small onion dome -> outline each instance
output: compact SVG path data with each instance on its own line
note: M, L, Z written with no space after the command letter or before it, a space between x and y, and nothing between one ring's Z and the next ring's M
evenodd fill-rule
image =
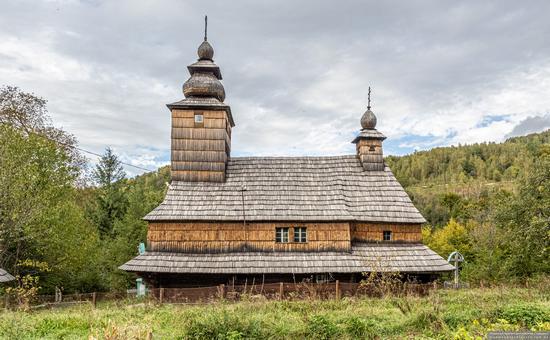
M377 119L373 112L369 108L363 115L361 119L361 125L363 129L375 129L377 121Z
M199 47L197 52L199 57L199 60L213 60L214 52L213 48L209 42L205 40L204 40Z
M183 85L183 92L186 98L193 97L212 97L216 98L220 101L223 102L225 98L225 92L224 88L222 84L216 77L213 73L195 72Z

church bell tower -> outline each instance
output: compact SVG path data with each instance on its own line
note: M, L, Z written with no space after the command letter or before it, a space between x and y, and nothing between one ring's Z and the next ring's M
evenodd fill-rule
M200 182L224 182L226 165L230 156L231 138L231 129L235 126L230 107L224 103L225 97L225 89L220 81L222 78L220 69L213 61L214 52L213 48L207 40L207 20L205 16L205 33L204 40L198 48L198 60L187 67L191 77L183 85L184 99L167 105L171 112L171 181Z

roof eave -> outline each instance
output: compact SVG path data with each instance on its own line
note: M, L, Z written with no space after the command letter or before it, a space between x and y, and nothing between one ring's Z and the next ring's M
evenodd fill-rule
M212 110L219 109L224 110L227 114L231 127L234 127L235 125L232 115L230 106L222 103L221 105L214 105L207 103L202 104L196 103L184 103L180 102L176 102L165 105L171 110L174 109L214 109Z

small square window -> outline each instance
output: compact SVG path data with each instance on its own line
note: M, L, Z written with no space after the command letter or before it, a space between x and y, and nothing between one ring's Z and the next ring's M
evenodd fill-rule
M307 231L306 227L295 227L294 230L294 242L298 242L303 243L307 242Z
M200 124L204 122L203 119L203 115L201 114L196 114L195 113L194 118L195 123Z
M276 230L275 241L278 243L288 243L289 241L289 228L287 227L282 227L280 228L276 228Z
M386 241L391 241L392 239L392 232L390 231L383 231L383 240Z

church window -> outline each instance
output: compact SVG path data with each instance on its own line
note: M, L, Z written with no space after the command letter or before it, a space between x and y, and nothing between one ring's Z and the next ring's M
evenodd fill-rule
M294 242L304 243L307 242L307 231L306 227L295 227L294 230Z
M194 116L194 120L196 124L201 124L205 121L204 120L203 114L195 114Z
M289 241L289 228L287 227L279 227L281 228L276 228L276 230L275 241L278 243L288 243Z

